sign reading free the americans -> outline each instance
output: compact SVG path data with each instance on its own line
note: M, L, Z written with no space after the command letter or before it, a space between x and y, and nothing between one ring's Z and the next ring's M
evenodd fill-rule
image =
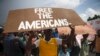
M55 8L32 8L34 9L31 8L29 9L24 9L12 10L9 12L7 21L4 28L4 32L18 32L27 31L34 30L43 29L52 28L59 27L68 26L70 24L75 25L73 26L78 25L84 25L85 24L81 19L73 10L69 9Z

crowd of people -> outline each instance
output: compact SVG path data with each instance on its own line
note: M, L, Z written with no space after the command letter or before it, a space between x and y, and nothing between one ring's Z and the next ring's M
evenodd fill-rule
M96 42L96 38L94 38L95 39L91 41L88 37L89 37L89 34L88 33L84 34L75 34L75 30L74 27L70 26L69 26L71 30L71 33L67 35L61 34L63 35L59 35L59 34L56 28L54 29L56 30L50 29L40 30L36 31L20 32L7 33L3 34L3 38L4 39L0 40L0 51L2 51L4 55L5 56L88 56L89 54L89 52L94 52L95 42ZM97 54L97 56L100 56L100 52L96 52ZM100 33L95 36L96 37L96 36L100 37Z

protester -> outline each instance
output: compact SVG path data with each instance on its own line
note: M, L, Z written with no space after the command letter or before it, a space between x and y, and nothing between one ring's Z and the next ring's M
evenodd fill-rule
M59 36L57 30L56 31L52 31L52 29L46 29L40 32L40 31L35 32L37 31L22 32L21 34L10 33L5 37L4 42L4 50L5 56L88 56L89 52L89 47L87 38L88 36L88 34L81 35L77 35L76 36L74 27L70 26L69 26L71 30L71 33L68 35L63 35ZM97 56L99 56L100 55L98 50L97 49L96 51ZM97 37L96 40L99 40ZM99 43L96 42L97 45ZM96 50L97 48L97 46L96 44ZM25 47L26 45L26 49Z
M0 33L0 56L3 55L4 48L3 45L4 34L1 32Z
M9 34L5 34L4 43L4 52L5 56L10 56L12 54L10 49L12 48L10 47L11 39L15 38L14 37L14 35L10 33Z
M26 44L26 48L25 51L26 49L25 56L31 56L32 55L37 56L38 55L38 51L36 47L35 49L33 45L32 47L32 43L34 43L34 41L38 40L37 39L35 35L35 30L34 32L32 31L31 30L28 34L29 36L28 40Z
M83 34L83 38L81 44L82 44L81 49L80 56L88 56L89 54L89 46L87 38L88 38L89 34Z
M82 34L77 34L76 36L76 40L78 44L78 45L81 49L82 44L81 46L81 41L83 38Z
M41 38L37 40L33 43L33 46L39 47L39 56L49 56L47 55L52 56L57 56L58 54L58 46L63 44L63 41L65 43L64 46L66 44L67 46L67 40L65 39L66 40L62 39L56 38L52 35L52 29L47 29L45 30L44 31L45 37L43 38ZM71 26L72 32L70 37L73 37L74 31L74 30ZM71 43L71 42L70 41L70 43ZM69 44L69 46L70 46L70 45Z
M55 38L59 38L59 35L56 27L55 29L54 27L53 32L54 33L52 33Z
M5 37L4 42L4 50L5 56L24 56L24 50L25 52L24 47L21 41L19 40L17 35L15 36L14 34L10 33L10 35L9 33L7 37Z
M34 56L39 56L39 48L37 47L36 49L35 46L32 46L31 54ZM31 36L31 37L33 37L32 39L32 43L33 43L39 38L35 37L33 36L35 35ZM42 37L41 35L40 38Z
M29 38L29 34L25 32L23 33L26 41L25 40L25 45L27 43Z
M3 55L3 49L4 51L3 44L3 40L0 40L0 55Z
M67 50L66 47L65 48L66 56L68 56L68 53L70 53L70 55L69 56L78 56L79 55L79 51L80 49L76 44L76 40L75 36L76 36L75 32L75 28L70 25L69 26L71 30L71 32L69 36L66 36L67 40L63 42L67 44L68 45L63 44L65 45L63 46L67 46Z
M95 48L96 40L96 35L94 34L89 34L88 38L87 38L89 42L89 52L94 53L95 51L94 52Z
M100 56L100 30L97 31L96 42L96 56Z
M57 38L54 38L52 35L52 29L46 29L45 31L44 29L45 38L41 38L34 42L34 45L35 43L36 47L39 47L39 56L57 56L58 52L57 54L58 46L59 45L63 44L62 43L62 40Z
M66 40L62 42L62 49L60 50L60 54L58 55L63 56L79 56L79 54L80 48L76 45L75 32L75 28L71 26L69 26L71 30L71 31L70 35L65 35L61 36L64 37L62 38Z
M11 56L24 56L25 52L25 48L24 50L25 47L23 42L18 39L18 37L15 37L15 39L11 40L11 45L10 43L11 47L10 45L11 49L11 53L12 52Z
M68 44L68 41L67 43L63 41L62 45L59 46L59 52L58 56L70 56L70 52L71 52L70 48ZM67 40L68 37L69 39L69 35L63 35L59 37L62 37L60 38Z

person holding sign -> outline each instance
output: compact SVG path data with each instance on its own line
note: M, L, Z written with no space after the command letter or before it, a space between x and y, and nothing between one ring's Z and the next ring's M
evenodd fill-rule
M66 42L67 42L66 38L65 40L57 38L54 38L52 35L52 29L47 29L45 30L44 31L45 37L43 38L41 38L37 40L33 43L33 46L39 47L39 56L57 56L58 54L58 45L62 45L64 41L66 46L67 45ZM73 30L72 32L74 32ZM71 29L72 29L72 28L71 27ZM71 33L71 35L72 35L72 34Z
M61 45L62 43L62 39L54 38L52 35L52 29L46 29L45 31L44 29L45 38L41 38L33 43L35 44L33 45L36 45L36 47L39 47L39 56L49 56L47 55L52 56L57 56L57 53L58 45Z

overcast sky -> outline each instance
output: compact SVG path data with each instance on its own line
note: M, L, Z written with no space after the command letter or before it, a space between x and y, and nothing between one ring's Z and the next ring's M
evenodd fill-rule
M100 0L0 0L0 25L4 25L7 19L7 17L9 10L22 9L27 8L42 7L53 7L66 8L75 10L84 21L86 21L89 16L93 17L94 14L100 14Z

